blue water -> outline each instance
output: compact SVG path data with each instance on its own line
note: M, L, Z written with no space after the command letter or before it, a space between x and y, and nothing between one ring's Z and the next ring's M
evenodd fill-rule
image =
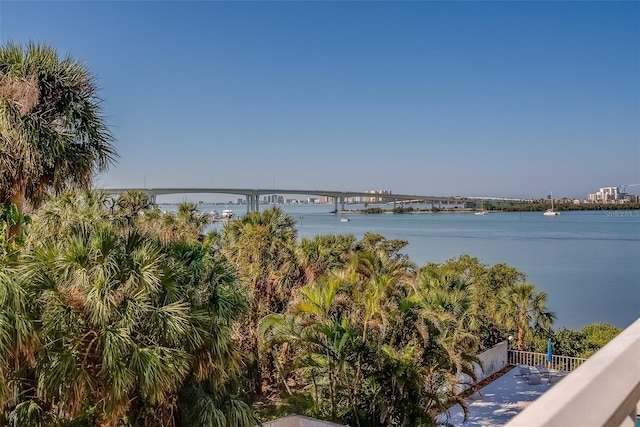
M360 237L368 230L388 237L407 240L409 244L404 251L418 266L431 262L442 262L462 254L478 257L484 264L506 263L527 274L528 281L548 294L548 308L558 316L554 327L580 328L587 324L603 321L624 328L640 316L640 211L615 211L565 212L555 217L544 217L541 212L525 213L494 213L478 216L468 213L349 215L350 222L339 222L339 216L330 213L334 206L322 205L286 205L280 207L296 219L300 237L309 237L320 234L347 233ZM203 205L202 211L221 210L220 206ZM233 206L234 211L240 215L246 211L245 206Z

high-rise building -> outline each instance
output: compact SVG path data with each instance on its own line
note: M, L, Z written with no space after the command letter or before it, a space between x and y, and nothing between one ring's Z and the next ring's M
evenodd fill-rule
M604 187L600 188L598 192L588 195L588 200L594 202L613 202L623 200L627 197L626 193L620 190L620 187Z

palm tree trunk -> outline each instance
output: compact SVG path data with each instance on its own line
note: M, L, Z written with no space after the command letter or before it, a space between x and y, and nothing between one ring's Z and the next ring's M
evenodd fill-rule
M524 341L525 337L525 329L521 326L519 326L518 329L518 350L520 351L524 351L525 349Z
M26 197L26 192L24 186L19 186L16 190L9 198L9 202L16 205L16 207L20 215L22 215L24 210L24 206ZM13 237L19 234L21 230L21 221L18 221L18 223L13 225L9 228L8 233L7 239L10 241Z
M251 326L250 325L251 331L250 330L251 338L251 345L253 353L253 359L254 369L253 375L254 389L253 391L255 396L260 397L262 396L262 379L260 354L259 347L257 329L258 320L257 318L257 314L255 311L252 315Z
M335 374L333 371L333 365L331 362L329 365L329 377L330 393L331 415L331 420L336 421L337 410L336 403L336 398L335 394L336 390L335 378Z
M314 411L318 411L319 406L318 389L316 379L315 371L313 369L312 371L312 377L314 392Z
M356 422L356 427L360 427L360 422L357 409L355 403L353 396L353 392L350 388L349 390L348 397L349 403L353 412L354 417Z
M358 355L357 363L354 382L354 388L356 393L359 394L360 392L361 377L362 355L362 351L360 351ZM364 346L366 343L366 338L367 332L368 320L364 320L362 340ZM354 408L354 412L357 418L357 412ZM358 418L357 424L360 425Z

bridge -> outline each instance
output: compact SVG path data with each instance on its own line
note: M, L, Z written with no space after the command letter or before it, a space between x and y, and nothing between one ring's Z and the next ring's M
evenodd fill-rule
M259 212L259 199L261 195L284 194L311 195L332 198L334 202L334 208L337 213L339 203L343 211L346 198L354 197L373 198L390 203L403 202L446 203L463 203L467 201L488 200L513 201L525 201L521 199L493 197L433 196L366 192L326 190L284 189L271 188L267 189L232 188L106 188L101 190L115 195L130 191L141 192L147 194L152 203L156 203L157 196L175 194L229 194L245 196L247 201L247 212Z

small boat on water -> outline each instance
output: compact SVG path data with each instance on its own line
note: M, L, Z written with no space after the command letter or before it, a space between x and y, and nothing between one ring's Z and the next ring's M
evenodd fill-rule
M487 215L488 213L488 211L484 209L484 202L481 202L480 209L476 211L475 210L475 215Z
M349 222L350 220L349 218L343 217L341 219L340 217L340 222Z
M543 214L545 216L555 216L559 215L559 212L556 212L554 209L554 201L553 196L551 191L550 195L551 199L551 208L546 210Z
M235 213L231 210L229 209L225 209L222 211L221 218L224 219L229 219L233 218L234 214Z

